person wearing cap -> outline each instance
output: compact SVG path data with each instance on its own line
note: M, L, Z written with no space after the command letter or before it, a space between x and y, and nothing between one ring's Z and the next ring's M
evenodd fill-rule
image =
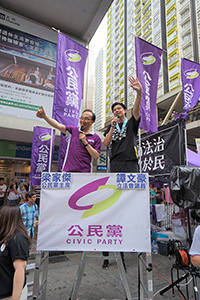
M137 142L137 135L140 119L140 107L142 92L142 88L140 83L138 79L133 77L128 78L131 86L137 93L136 101L132 110L132 115L129 121L126 117L127 108L124 103L118 102L113 103L112 107L111 107L114 117L111 122L107 129L104 133L105 138L104 140L104 144L106 147L111 146L110 167L110 172L126 172L128 173L133 172L137 173L139 170L138 165ZM108 269L109 265L108 259L105 259L102 266L103 269ZM126 272L125 260L124 262L124 254L125 253L121 252L122 261ZM108 256L110 252L103 252L103 256Z

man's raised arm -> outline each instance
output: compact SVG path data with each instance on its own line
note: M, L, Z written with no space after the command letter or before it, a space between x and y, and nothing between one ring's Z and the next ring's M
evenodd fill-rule
M140 116L140 108L142 92L142 87L138 79L134 79L134 77L133 76L129 78L130 85L137 93L137 95L135 103L133 108L132 113L136 120L138 120Z
M40 118L44 119L48 124L56 129L57 129L63 133L64 134L66 134L66 129L65 125L59 123L59 122L52 118L47 115L43 107L43 106L40 107L42 108L38 110L36 114L37 117Z

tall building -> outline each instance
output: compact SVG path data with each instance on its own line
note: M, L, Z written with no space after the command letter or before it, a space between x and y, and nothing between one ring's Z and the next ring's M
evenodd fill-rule
M106 68L106 56L105 49L101 48L95 61L95 85L94 106L94 111L96 116L96 120L94 124L94 129L96 130L100 130L104 127L105 119L105 94L106 88L105 84Z
M108 11L107 18L107 42L106 65L106 120L111 117L111 112L110 108L112 104L117 101L120 102L124 102L124 0L115 0L112 4ZM133 73L134 69L134 64L133 60L134 52L134 32L133 7L134 1L130 0L127 3L127 9L128 13L127 18L127 59L128 71L127 75L129 76ZM131 107L134 101L133 91L129 88L128 95L128 107Z
M169 92L177 89L181 90L181 58L185 58L199 62L199 54L200 50L199 46L200 28L200 0L134 0L127 0L127 78L131 75L135 76L135 52L134 37L137 36L163 49L162 62L159 76L158 89L157 94L158 98ZM124 102L124 0L115 0L109 10L107 20L107 46L106 101L106 121L111 115L110 107L113 102L117 101ZM133 91L128 87L127 101L128 109L132 107L135 100Z

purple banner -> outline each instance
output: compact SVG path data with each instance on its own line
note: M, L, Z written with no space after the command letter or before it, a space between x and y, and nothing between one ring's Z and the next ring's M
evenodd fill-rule
M186 112L192 109L196 104L200 96L200 88L199 90L200 82L200 64L197 63L186 59L181 58L181 76L182 80L183 98L183 108L184 112Z
M159 73L161 62L162 49L159 48L135 36L136 63L137 76L142 86L142 96L140 109L140 113L141 119L139 127L143 129L148 133L156 132L158 131L157 124L156 108L157 90Z
M67 149L69 138L67 135L65 137L61 132L60 136L60 140L59 151L58 159L57 172L62 172L63 165Z
M55 85L54 100L53 109L53 113L52 117L62 124L67 125L77 126L78 124L80 107L81 105L82 94L84 74L85 65L88 53L88 49L75 42L66 36L62 34L58 33L57 50L56 70Z
M41 173L44 171L51 171L50 169L51 167L53 154L54 144L55 130L53 129L36 126L35 128L34 126L33 136L32 147L31 162L30 181L30 185L32 186L36 185L40 185L41 181Z

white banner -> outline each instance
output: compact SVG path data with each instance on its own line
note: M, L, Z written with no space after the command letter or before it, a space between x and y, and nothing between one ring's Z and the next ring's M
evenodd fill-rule
M106 251L147 252L151 251L150 232L149 184L148 179L148 174L124 174L106 173L102 174L80 173L43 173L42 182L38 236L37 250L46 251ZM120 184L124 189L118 189Z

